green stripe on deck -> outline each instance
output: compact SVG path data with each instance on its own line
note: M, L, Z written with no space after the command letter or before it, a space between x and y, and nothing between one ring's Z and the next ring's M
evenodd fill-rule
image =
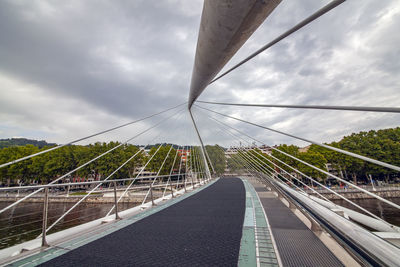
M272 241L268 223L265 217L264 211L254 188L247 180L242 178L246 192L246 207L242 233L238 264L239 267L250 266L257 266L257 258L260 266L279 266L274 247Z

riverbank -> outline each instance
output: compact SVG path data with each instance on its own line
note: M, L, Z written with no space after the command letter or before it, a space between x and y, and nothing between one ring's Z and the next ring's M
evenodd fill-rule
M348 199L374 199L374 197L362 192L348 192L342 191L337 193ZM386 198L396 198L400 197L400 190L397 191L391 190L387 191L370 191L373 193L381 197ZM333 193L320 192L323 196L331 200L341 199L339 196ZM309 192L310 195L315 195L317 194L313 192Z
M381 218L390 223L400 227L400 210L381 201L374 199L368 198L370 199L356 199L352 200L352 201L366 209ZM354 210L356 208L352 204L342 199L340 200L331 200L335 203L341 206ZM388 198L386 199L400 206L400 198Z
M81 199L82 199L83 195L74 196L74 195L67 196L65 195L58 195L54 196L50 195L49 198L49 203L75 203ZM101 195L90 195L82 202L87 203L114 203L114 196L113 194L105 196ZM138 203L142 202L146 194L146 192L142 193L138 193L130 194L124 197L119 201L122 203ZM9 202L11 203L23 198L23 194L17 197L15 196L6 196L2 195L4 196L0 196L0 202ZM44 196L33 196L24 201L24 203L44 203ZM162 196L162 192L154 192L154 197L158 198ZM147 199L149 200L150 195Z
M376 187L374 188L370 186L366 187L362 187L362 188L381 197L386 198L400 198L400 187ZM362 192L357 189L339 188L332 188L330 189L349 199L374 199L374 197ZM315 189L318 193L331 200L341 199L339 196L326 189ZM308 193L308 194L313 195L317 194L309 189L304 191Z

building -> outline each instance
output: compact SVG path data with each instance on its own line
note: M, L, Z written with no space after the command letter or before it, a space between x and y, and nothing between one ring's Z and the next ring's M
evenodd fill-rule
M188 159L190 155L190 150L184 149L178 149L178 153L182 160L182 162L186 162Z
M232 146L228 148L225 152L225 156L227 159L232 157L231 156L238 153L238 150L245 152L247 152L253 149L257 149L261 150L262 153L269 155L272 153L273 148L265 145L262 145L257 147L256 145L251 145L253 146Z
M307 152L311 146L312 145L308 145L308 146L301 148L300 148L297 150L301 153Z
M263 145L259 146L258 149L260 149L262 153L269 155L271 155L273 148L269 146Z
M145 167L140 166L142 167L136 167L135 170L134 175L136 175L140 173L140 175L141 177L146 176L154 176L158 173L154 172L148 171L143 168Z

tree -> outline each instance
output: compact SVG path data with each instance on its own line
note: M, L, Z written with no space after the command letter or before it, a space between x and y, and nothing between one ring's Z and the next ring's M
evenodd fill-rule
M155 152L156 152L158 147L152 147L150 150L149 155L151 156L155 154L155 155L148 165L148 169L152 171L153 172L158 172L163 162L167 155L169 155L168 156L160 172L160 175L166 175L170 173L172 166L177 150L173 148L171 148L171 145L164 145L166 146L161 146L156 155ZM181 161L181 157L178 152L177 157L175 161L174 168L179 168L180 165L182 169L180 173L185 173L184 167L185 169L185 164L180 164Z
M224 173L226 164L226 160L224 152L218 145L210 146L212 145L206 145L205 148L212 164L217 175L220 175ZM211 171L211 166L210 169Z
M272 156L273 156L284 162L289 165L295 168L298 166L298 161L290 157L285 155L279 151L273 150L272 152ZM277 149L291 155L295 157L298 157L299 151L299 147L298 147L294 145L288 145L284 144L278 146ZM277 166L278 165L286 171L288 172L292 172L292 170L283 164L277 161L276 162Z
M298 154L298 158L314 166L320 168L318 169L326 170L326 165L327 161L323 155L317 152L311 151L306 151L308 152L303 152ZM309 176L313 178L317 178L317 180L321 181L326 182L327 175L313 168L306 165L307 164L300 163L298 166L298 170Z
M227 165L231 172L240 172L244 170L247 163L246 163L240 155L236 154L232 154L230 158L227 159Z

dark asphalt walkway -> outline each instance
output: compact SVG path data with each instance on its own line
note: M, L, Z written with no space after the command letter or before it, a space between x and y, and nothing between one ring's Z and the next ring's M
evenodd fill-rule
M245 207L245 191L242 181L237 178L224 178L209 187L182 201L144 219L102 238L64 254L41 265L42 266L237 266Z

